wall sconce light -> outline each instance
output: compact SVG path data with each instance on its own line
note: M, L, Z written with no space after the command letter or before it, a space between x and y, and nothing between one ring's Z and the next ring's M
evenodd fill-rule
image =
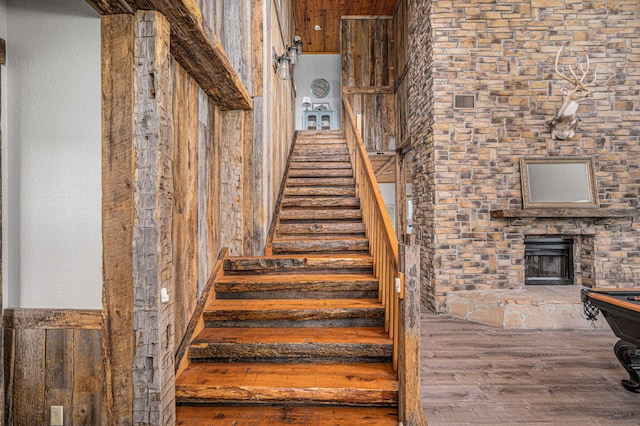
M282 80L289 80L291 77L290 69L290 65L291 61L286 52L282 56L274 55L274 65L276 69L276 73L278 78Z
M298 36L294 36L294 44L291 46L287 46L283 55L279 56L273 47L273 60L278 78L285 80L291 79L291 65L295 65L298 59L298 55L302 54L302 39Z
M309 107L313 106L312 105L310 97L303 97L302 104L302 106L306 108L307 112L309 109Z
M297 57L302 54L302 48L303 46L302 41L300 36L295 36L293 45L292 45L287 48L287 52L291 60L291 64L294 65L297 63Z

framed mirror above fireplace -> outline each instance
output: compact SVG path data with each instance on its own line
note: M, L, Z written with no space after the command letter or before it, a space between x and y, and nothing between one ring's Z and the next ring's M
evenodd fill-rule
M594 169L595 169L594 160L588 157L531 157L520 159L521 171L521 179L524 208L576 208L599 207Z

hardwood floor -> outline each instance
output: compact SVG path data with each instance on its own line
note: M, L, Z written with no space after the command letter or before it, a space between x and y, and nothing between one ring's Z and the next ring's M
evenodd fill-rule
M506 330L422 312L421 364L421 398L429 426L474 424L506 425L540 424L559 425L640 425L640 395L626 391L620 384L620 379L629 378L613 353L613 347L617 339L610 330Z

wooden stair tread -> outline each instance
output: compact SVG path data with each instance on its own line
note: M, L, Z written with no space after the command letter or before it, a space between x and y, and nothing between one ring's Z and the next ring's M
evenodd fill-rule
M206 304L204 313L205 317L215 311L253 311L257 312L266 311L294 311L327 310L361 309L382 308L381 303L376 299L312 299L306 300L302 299L275 299L271 300L211 300Z
M301 275L295 276L283 274L281 275L274 274L272 275L225 275L217 281L217 284L230 283L283 283L307 284L314 283L329 283L334 282L338 283L351 282L363 282L378 281L372 274L327 274Z
M350 238L340 237L336 238L326 237L320 239L316 236L312 236L308 238L296 236L289 238L280 238L272 240L272 249L274 253L295 253L318 252L332 253L349 252L368 252L369 248L369 240L365 238Z
M192 342L192 346L207 343L278 343L282 342L295 343L330 343L365 344L392 345L392 341L382 327L329 327L295 328L284 327L280 328L249 327L245 328L234 328L231 334L228 328L211 328L204 328Z
M340 219L362 220L362 213L360 209L346 209L342 208L330 209L322 208L324 209L313 209L289 208L280 212L279 220L289 220L293 221L298 220L326 220L328 221Z
M277 394L280 398L284 394L278 390L294 391L298 389L304 390L303 399L313 399L314 391L334 390L339 392L329 392L333 398L361 389L379 391L386 394L384 400L391 402L397 401L398 383L397 374L390 363L378 364L373 363L353 364L296 364L242 363L213 363L203 362L190 364L176 380L176 395L180 397L198 395L193 393L201 390L204 394L208 390L220 393L234 389L243 390L239 394L247 402L256 399L259 388L263 388L267 394Z
M378 292L378 280L370 274L338 274L316 275L293 275L275 274L273 275L227 275L216 282L216 292L218 297L233 298L234 293L238 297L243 297L237 294L250 293L256 297L269 298L285 298L276 296L280 292L288 292L295 293L297 298L306 297L313 297L308 293L321 293L328 297L338 297L333 295L348 292ZM260 295L261 292L270 294ZM372 297L376 297L377 293L374 293Z
M302 224L288 223L279 224L276 228L276 235L278 238L284 234L358 234L363 236L366 231L366 226L362 223L353 222L333 223L325 223Z
M267 257L239 257L227 259L224 264L225 271L230 274L241 274L245 273L264 274L273 273L310 274L317 274L319 270L325 271L342 271L342 273L367 273L373 267L373 258L368 254L348 254L350 255L338 254L328 254L282 255L274 255Z
M309 407L275 406L264 407L250 406L231 406L227 407L213 406L178 406L176 410L176 426L227 426L231 425L244 426L294 426L298 425L313 426L342 425L373 426L398 425L397 409L392 407L323 407L313 406Z
M317 242L328 241L339 241L368 242L368 238L363 236L355 237L341 236L337 237L324 235L320 234L300 236L298 235L289 235L275 234L274 242L278 241L282 242L305 241L313 241Z
M359 198L346 196L336 197L326 196L320 197L299 196L295 197L284 197L282 201L282 208L299 207L341 207L360 208L360 202Z
M332 177L327 178L325 177L307 177L303 178L293 177L287 179L286 184L288 187L295 186L323 186L327 187L336 186L353 186L355 185L353 177L338 177L340 178Z
M291 163L290 168L294 170L305 170L312 169L310 170L328 169L326 170L336 169L340 170L344 169L348 169L351 174L352 172L351 170L352 166L349 161L334 161L330 162L324 161L297 161Z
M355 196L356 194L355 187L345 186L330 186L332 187L324 186L295 186L293 187L287 187L284 192L284 196L334 196L338 195Z

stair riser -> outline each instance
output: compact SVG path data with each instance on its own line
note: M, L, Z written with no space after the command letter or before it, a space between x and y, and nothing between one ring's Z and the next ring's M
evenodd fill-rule
M347 170L350 172L349 176L353 177L352 172L352 167L351 163L347 161L343 162L332 162L319 161L315 162L292 162L290 166L290 172L289 177L295 176L295 175L299 170L301 172L305 170L307 171L311 170L313 171L326 170L327 172L331 170L338 170L342 171ZM296 173L291 174L292 171Z
M293 152L294 157L297 156L320 156L324 157L341 156L348 156L349 154L347 148L336 145L336 147L329 148L325 147L319 148L304 147L306 148L296 147Z
M345 240L327 241L306 240L304 241L274 241L272 244L272 249L274 254L297 253L303 253L307 252L312 253L336 253L345 251L352 252L368 252L369 248L368 240L356 241Z
M216 292L216 298L222 300L258 299L313 299L317 300L326 299L343 299L366 298L378 298L378 291L377 290L355 290L315 291L301 291L297 290L283 291L244 291L240 292L234 291Z
M306 162L304 163L313 162L338 163L348 163L350 159L348 155L341 155L327 156L322 154L314 155L296 155L294 154L291 159L292 163L301 162Z
M347 273L354 274L363 273L367 274L372 273L373 263L371 257L353 258L332 258L334 257L322 258L305 257L297 258L249 258L229 259L224 262L225 274L244 274L248 273L257 274L277 273L278 274L296 274Z
M381 363L392 362L393 345L365 344L311 343L276 343L268 344L211 343L194 345L189 348L189 357L192 362L249 362L272 363L314 363L329 364L352 363Z
M344 196L350 196L354 197L356 194L355 187L341 187L337 186L333 187L323 187L319 186L317 187L290 187L286 188L284 192L285 196L328 196L328 197L341 195Z
M384 326L384 317L379 317L368 318L364 317L348 318L322 319L284 319L262 320L246 320L242 319L236 320L231 319L227 320L205 320L205 327L229 328L264 327L276 328L281 327L291 327L289 328L301 327L380 327Z
M288 209L280 211L280 221L290 221L313 220L317 221L348 220L362 221L362 212L358 209L314 209L310 210L300 209Z
M289 178L287 181L287 187L310 186L354 186L355 184L353 178L336 178L314 177L308 178Z
M380 319L384 319L384 308L380 307L360 308L343 308L311 309L307 310L303 309L287 310L266 308L262 310L222 310L208 311L204 313L204 318L206 322L223 321L233 321L237 322L244 321L298 321L302 322L315 321L320 321L372 319L376 320Z
M360 203L359 198L353 197L285 197L282 202L282 208L293 208L297 207L308 208L323 208L327 207L350 208L360 208Z
M223 386L212 388L201 389L192 387L184 388L176 386L176 404L220 404L263 405L282 404L285 400L287 405L295 406L304 405L360 406L396 406L398 402L398 391L356 389L302 389L290 388L284 389L280 388L276 389L269 387L227 387Z
M284 234L307 234L311 235L315 234L322 235L329 233L334 234L363 234L367 231L365 225L361 223L329 223L319 224L281 224L276 228L276 232L281 235Z

